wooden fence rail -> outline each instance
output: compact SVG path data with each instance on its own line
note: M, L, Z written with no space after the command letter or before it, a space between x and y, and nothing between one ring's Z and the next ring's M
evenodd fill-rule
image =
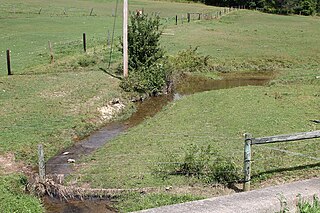
M285 142L295 141L302 140L320 138L320 130L316 130L318 131L306 132L296 133L292 134L282 135L273 136L257 138L253 138L251 134L246 133L245 136L244 157L244 179L243 190L246 191L250 191L251 168L251 146L254 145L259 145L272 143Z

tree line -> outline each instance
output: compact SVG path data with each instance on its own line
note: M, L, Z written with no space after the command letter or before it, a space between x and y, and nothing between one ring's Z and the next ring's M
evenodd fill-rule
M253 9L258 8L266 12L272 13L283 14L294 14L309 15L313 15L320 12L320 0L248 0L250 1L244 0L201 0L199 1L208 5L218 6L225 7L234 7L243 6ZM197 1L199 0L192 0Z

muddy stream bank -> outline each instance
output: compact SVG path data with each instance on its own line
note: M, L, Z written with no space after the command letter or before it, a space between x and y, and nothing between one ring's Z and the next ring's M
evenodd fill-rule
M176 85L174 93L166 95L150 98L142 102L137 103L137 111L126 121L112 123L102 128L83 140L78 142L73 146L65 150L48 160L46 164L46 174L62 178L72 173L72 168L67 161L71 159L77 161L82 157L88 155L109 141L129 128L137 125L145 119L153 116L158 112L166 105L170 102L178 99L183 96L205 91L232 88L242 86L259 86L264 85L270 81L274 76L274 73L264 72L263 73L237 74L223 74L221 80L215 80L197 76L191 76L187 75ZM53 198L45 197L43 201L46 211L50 213L57 212L75 212L79 213L94 212L115 212L115 210L110 207L110 201L97 199L80 201L74 200L68 202Z

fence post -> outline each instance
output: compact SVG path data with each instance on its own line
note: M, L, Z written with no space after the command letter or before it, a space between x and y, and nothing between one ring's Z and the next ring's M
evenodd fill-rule
M251 134L246 133L245 136L244 156L244 176L243 191L250 191L250 187L251 171L251 148L252 138Z
M11 64L10 53L10 49L7 49L6 53L7 57L7 65L8 75L12 75L11 70Z
M44 155L43 146L44 145L40 144L38 146L38 150L39 166L39 173L40 181L44 182L45 180L45 166Z
M50 63L53 64L54 62L54 57L52 47L51 41L48 41L48 45L50 53Z
M187 13L187 18L189 24L190 22L190 13Z
M83 33L83 44L84 52L86 52L86 33Z

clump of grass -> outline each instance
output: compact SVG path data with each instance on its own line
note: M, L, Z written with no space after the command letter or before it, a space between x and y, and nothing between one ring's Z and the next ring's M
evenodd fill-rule
M5 176L0 176L0 208L2 212L32 212L36 213L39 212L43 212L40 200L30 195L24 194L24 188L26 183L26 179L24 176L16 175L9 175Z
M320 203L319 198L315 195L314 194L313 201L314 202L308 202L301 199L301 197L300 195L298 206L298 212L301 213L319 213L320 211Z
M80 65L82 67L87 67L92 66L96 64L97 64L97 60L92 56L85 55L85 56L80 57L78 60L78 65Z
M159 207L161 206L175 204L180 203L197 200L204 199L204 197L197 196L191 195L185 194L187 195L178 195L162 193L143 194L135 192L130 192L132 193L123 194L115 198L118 202L113 206L121 212L128 212L137 211L145 209Z
M297 196L299 199L299 201L296 207L297 207L296 213L319 213L320 211L320 203L319 199L315 194L313 197L313 201L310 202L308 201L303 200L300 194ZM277 213L286 213L290 212L286 198L282 195L281 194L279 199L280 203L280 211L276 212Z

